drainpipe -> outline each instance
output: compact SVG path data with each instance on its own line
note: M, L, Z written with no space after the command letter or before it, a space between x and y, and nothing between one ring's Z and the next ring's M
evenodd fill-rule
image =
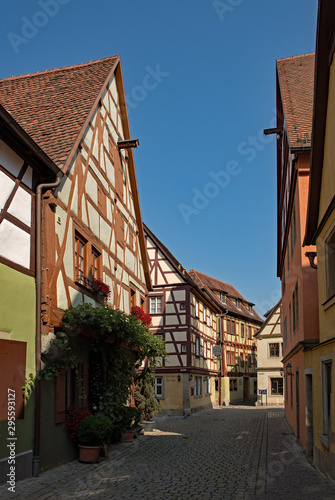
M36 193L36 277L36 342L35 346L36 354L36 375L40 373L41 369L41 310L42 288L42 256L41 243L42 221L42 189L51 189L59 186L63 173L59 172L57 175L57 180L52 183L43 183L37 186ZM41 385L40 381L36 381L35 402L35 418L34 441L33 466L32 477L37 477L39 472L40 454L40 423L41 417L40 413L41 407Z

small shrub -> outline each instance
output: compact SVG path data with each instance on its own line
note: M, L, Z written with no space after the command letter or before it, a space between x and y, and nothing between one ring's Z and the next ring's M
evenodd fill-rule
M79 427L78 434L78 443L83 446L101 446L104 444L109 444L111 440L113 429L113 424L111 420L107 417L100 415L92 415L83 420Z

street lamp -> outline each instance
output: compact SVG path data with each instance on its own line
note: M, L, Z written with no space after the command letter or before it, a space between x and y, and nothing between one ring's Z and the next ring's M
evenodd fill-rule
M292 366L289 362L286 366L286 372L288 376L293 376Z

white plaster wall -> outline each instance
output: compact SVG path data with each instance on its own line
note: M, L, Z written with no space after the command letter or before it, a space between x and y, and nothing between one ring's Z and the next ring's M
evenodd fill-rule
M95 158L99 163L99 142L98 131L99 130L95 129L94 137L93 148L92 153Z
M29 166L26 171L22 179L23 185L24 183L27 187L32 188L32 179L33 169Z
M175 306L171 303L166 303L165 310L166 313L174 313L175 315L176 311Z
M72 181L66 176L65 176L61 179L59 187L55 189L55 196L59 198L66 206L68 206L70 193L72 185Z
M73 196L71 205L71 209L77 216L78 214L78 185L77 178L76 176L75 184L73 192Z
M171 316L165 316L165 319L166 325L174 325L179 324L178 320L178 316L177 315L173 315Z
M87 176L85 187L86 192L90 197L95 204L96 205L98 205L98 196L97 183L96 181L90 172L89 172Z
M111 231L112 231L111 227L101 216L100 218L100 238L103 243L108 247L109 247L111 235Z
M55 215L55 230L59 240L59 243L60 247L62 246L65 233L66 225L66 211L62 209L59 205L57 205ZM59 225L57 222L59 216L61 222Z
M10 147L1 140L0 141L0 164L4 167L15 177L17 177L20 170L23 165L23 159L16 154Z
M67 297L63 278L61 271L60 270L57 279L57 306L59 309L66 310L68 307Z
M0 209L3 209L4 205L5 204L15 185L15 182L9 176L4 173L0 171L0 187L1 185L0 194Z
M111 94L114 99L115 102L118 103L118 95L115 78L114 74L113 74L109 83L109 90Z
M65 247L63 262L66 275L68 277L71 279L74 279L74 262L73 258L74 254L73 241L74 240L73 236L73 232L71 226L69 226L69 230L67 234L66 246Z
M119 260L123 263L124 261L124 256L123 249L117 242L117 256Z
M83 141L86 145L88 149L89 150L90 150L93 136L93 132L90 126L91 125L88 125L83 137Z
M124 300L123 305L124 309L123 309L126 314L130 314L129 299L129 294L128 290L123 289L123 296Z
M4 220L0 225L0 255L7 259L28 269L30 268L30 250L31 246L30 235L7 220Z
M72 307L75 307L83 303L83 298L82 293L78 292L79 291L75 289L70 286L69 289L69 291L71 302Z
M86 206L85 196L83 193L82 200L82 205L81 203L82 211L82 220L85 225L88 226L88 218Z
M134 273L135 269L135 258L131 251L127 248L126 247L125 254L125 263L127 267L130 271Z
M169 356L166 361L166 366L179 366L180 364L178 357L179 356L173 355L169 355Z
M186 294L185 290L176 290L172 292L176 301L182 301L186 299Z
M162 316L152 316L152 323L153 327L157 327L163 325L163 321Z
M129 277L128 273L124 270L123 269L122 278L122 283L127 286L129 286Z
M106 173L109 180L113 187L115 187L115 178L114 167L107 154L105 152L105 159ZM108 133L106 129L104 129L104 138L106 135L107 139L107 143L108 141Z
M98 238L100 238L99 214L96 210L91 203L88 202L87 205L88 205L89 219L89 224L88 224L91 230L95 235Z

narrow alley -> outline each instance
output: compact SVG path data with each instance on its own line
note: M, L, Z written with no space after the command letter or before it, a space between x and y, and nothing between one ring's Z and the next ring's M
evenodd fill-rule
M112 446L107 459L101 459L99 464L83 464L75 461L49 471L36 478L31 478L17 483L15 493L8 492L3 484L0 489L1 499L32 499L36 500L84 498L95 499L140 499L144 500L191 499L293 499L335 499L335 484L311 465L284 420L282 408L260 408L236 406L207 411L187 417L157 417L147 428L145 434L130 444L120 444Z

